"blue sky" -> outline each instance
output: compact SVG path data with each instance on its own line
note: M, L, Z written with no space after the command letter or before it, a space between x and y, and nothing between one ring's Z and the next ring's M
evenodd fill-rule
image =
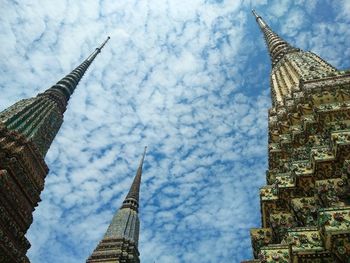
M20 99L32 96L48 88L79 64L110 34L111 40L91 66L71 98L62 127L47 155L46 160L51 170L41 196L42 200L34 214L34 222L27 234L32 246L28 253L32 263L51 262L64 263L84 262L106 230L114 212L118 209L129 188L145 144L149 147L145 162L140 205L141 233L139 247L142 263L238 262L252 257L248 228L260 226L260 214L258 188L264 184L267 164L267 111L270 106L269 83L270 62L262 36L250 11L254 7L276 31L293 45L316 53L341 70L349 67L350 47L350 1L342 0L247 1L181 0L115 1L111 0L61 1L12 1L0 0L0 56L0 108L4 109Z

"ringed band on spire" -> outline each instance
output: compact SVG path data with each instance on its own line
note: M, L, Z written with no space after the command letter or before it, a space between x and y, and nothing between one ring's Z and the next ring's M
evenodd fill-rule
M60 109L62 113L66 110L67 103L74 91L76 87L88 68L96 57L101 51L110 38L108 35L108 38L98 47L95 50L91 55L89 55L87 59L77 67L69 74L59 81L53 86L47 90L42 94L38 96L47 96L56 102Z

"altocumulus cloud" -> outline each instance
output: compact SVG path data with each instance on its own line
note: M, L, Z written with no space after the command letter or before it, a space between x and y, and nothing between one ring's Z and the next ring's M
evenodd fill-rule
M350 40L349 1L236 1L179 0L159 1L55 1L3 1L1 2L0 21L1 56L0 67L0 104L2 109L22 98L32 96L50 86L83 60L108 34L112 39L90 68L71 99L64 123L46 158L51 170L47 178L42 200L34 214L34 222L27 235L32 245L28 255L32 262L84 262L102 236L114 213L121 203L129 187L144 145L148 145L141 196L141 229L140 250L142 263L213 262L236 262L251 257L249 227L260 226L258 189L265 181L267 142L267 110L270 105L268 82L269 62L262 37L250 13L252 7L256 8L270 23L273 28L293 44L307 50L312 50L339 68L349 67Z

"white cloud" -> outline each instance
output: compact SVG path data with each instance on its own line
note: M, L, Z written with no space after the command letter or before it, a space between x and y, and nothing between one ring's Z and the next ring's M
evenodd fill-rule
M350 6L350 2L346 0L339 0L341 1L333 2L332 3L332 4L337 13L337 19L341 21L349 22Z

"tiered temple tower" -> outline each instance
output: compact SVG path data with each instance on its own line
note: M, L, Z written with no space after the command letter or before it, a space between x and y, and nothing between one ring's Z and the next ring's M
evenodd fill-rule
M262 228L252 229L251 236L253 252L255 259L247 262L350 262L350 201L349 197L350 153L350 70L341 72L312 52L306 52L292 46L277 35L271 29L257 13L252 11L264 35L272 63L270 82L273 107L269 110L268 157L267 185L260 189Z
M138 247L139 231L140 224L138 216L139 196L142 172L142 168L147 147L146 146L137 171L130 189L121 207L114 216L103 238L99 243L96 248L86 262L89 263L140 263Z
M49 89L33 98L21 100L0 113L0 263L10 263L29 262L26 253L30 245L25 235L33 220L32 214L40 199L40 194L44 187L44 181L48 171L44 158L63 121L63 115L66 109L68 101L85 72L109 39L109 38L99 47L79 66Z

